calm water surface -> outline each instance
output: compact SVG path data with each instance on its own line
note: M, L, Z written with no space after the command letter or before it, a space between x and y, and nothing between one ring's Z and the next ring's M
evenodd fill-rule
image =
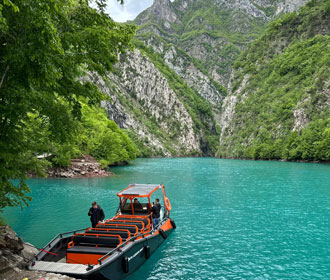
M138 159L130 166L114 168L116 176L108 178L84 179L39 179L29 180L33 198L29 208L23 210L15 209L6 209L5 218L24 239L38 246L42 246L58 233L89 226L89 218L87 214L91 201L96 200L104 209L107 217L111 217L116 211L118 204L116 193L132 182L143 183L164 183L172 205L171 216L177 224L177 229L145 264L129 280L155 279L330 279L330 165L252 161L226 160L207 158L180 158L178 159Z

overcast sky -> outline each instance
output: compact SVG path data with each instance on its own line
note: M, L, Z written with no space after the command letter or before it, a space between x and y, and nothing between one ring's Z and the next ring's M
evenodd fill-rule
M124 0L124 4L122 5L115 0L108 0L107 2L108 6L107 8L107 12L115 21L120 22L124 22L128 20L133 20L140 13L144 10L152 5L153 1L154 0Z

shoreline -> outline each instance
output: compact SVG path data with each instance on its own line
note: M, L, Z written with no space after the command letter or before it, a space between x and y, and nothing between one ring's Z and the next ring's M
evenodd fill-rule
M277 159L257 159L239 158L230 157L226 158L216 157L214 158L224 159L241 160L259 161L277 162L281 162L298 163L305 163L322 164L330 164L330 161L317 161L299 160L295 160Z
M102 168L100 163L91 156L88 155L80 158L71 159L71 164L66 167L51 167L46 170L46 178L97 178L113 176L114 174L107 169L109 168ZM32 174L28 174L28 178L41 178Z
M107 170L110 168L101 168L100 163L90 156L85 156L77 159L71 159L71 166L65 167L53 167L49 168L46 172L47 175L46 178L67 178L73 179L92 178L96 178L111 177L116 175L112 172ZM276 162L301 163L321 164L324 165L330 165L330 161L318 161L298 160L272 159L253 159L241 158L227 157L205 156L171 156L165 157L161 156L139 157L135 159L165 159L188 158L207 158L220 159L237 160L252 161L259 162L257 161ZM114 168L131 164L128 161L123 163L109 166ZM44 177L39 177L32 174L28 174L28 178L42 178Z
M28 270L28 266L30 262L34 259L38 252L38 249L33 245L27 242L23 242L22 238L18 236L16 232L7 224L0 226L0 278L6 280L20 280L24 279L35 280L45 279L46 280L74 280L76 279L65 275L35 271Z
M167 157L157 156L149 156L151 157L146 157L136 158L139 159L158 159L165 158L163 159L170 158L168 159L175 158L205 158L224 159L236 160L255 161L259 161L276 162L280 162L299 163L308 163L319 164L323 164L327 165L330 164L330 161L316 161L300 160L296 160L276 159L255 159L243 158L227 157L207 156L171 156Z

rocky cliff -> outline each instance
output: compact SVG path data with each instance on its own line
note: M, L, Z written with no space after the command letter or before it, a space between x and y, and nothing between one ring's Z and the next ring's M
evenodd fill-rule
M234 66L235 70L231 77L229 93L223 103L221 119L221 134L219 156L226 157L238 157L249 158L330 161L330 100L329 89L330 81L329 76L330 62L330 2L322 0L313 0L304 7L298 13L294 12L272 22L268 26L264 34L251 44L240 56Z
M0 279L7 280L20 280L24 279L35 280L74 280L74 278L62 275L52 273L48 273L32 271L26 270L30 260L33 260L38 251L34 246L28 243L24 243L11 228L7 225L4 226L0 226Z
M222 139L226 128L230 126L228 120L234 116L238 93L248 84L249 73L245 73L240 86L233 88L236 80L232 73L234 62L245 48L265 30L267 23L277 16L298 9L307 1L303 0L288 1L284 0L273 1L267 0L232 0L228 1L216 0L175 0L155 0L152 6L140 14L133 22L139 25L135 42L136 51L121 56L115 71L104 80L91 74L90 79L94 80L102 90L112 97L112 101L103 104L107 109L109 117L122 127L128 130L132 139L138 143L143 155L171 156L176 155L214 155L218 144L219 129L218 124L222 127ZM229 95L224 101L228 91Z
M232 63L243 48L263 31L267 22L279 14L296 10L306 2L305 0L289 1L285 0L273 1L261 0L257 1L245 0L178 0L174 1L166 0L155 0L152 6L137 17L135 21L139 26L138 37L148 45L161 54L168 65L173 69L190 85L200 92L200 86L196 81L202 73L212 80L226 87L228 86ZM216 96L221 94L221 90L217 92L213 90L208 90L209 95ZM193 66L199 70L189 74L189 67ZM204 85L213 83L203 81ZM191 62L183 64L182 60Z
M98 85L100 89L111 97L111 101L102 103L109 115L121 128L127 129L131 136L140 144L140 149L148 155L170 156L179 155L196 155L201 154L204 141L204 135L201 127L197 127L196 121L192 118L193 110L187 103L184 98L181 98L179 90L169 84L169 82L148 57L136 49L134 52L130 52L120 57L120 61L116 66L114 73L111 73L105 80L94 74L90 74L89 79ZM210 123L206 130L214 130L213 125L212 116L210 116Z

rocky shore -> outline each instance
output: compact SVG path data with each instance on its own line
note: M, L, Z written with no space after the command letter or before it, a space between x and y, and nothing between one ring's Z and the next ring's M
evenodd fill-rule
M74 278L62 275L51 273L47 273L32 271L27 270L28 265L30 260L32 260L38 252L38 250L28 243L23 242L17 235L10 226L6 225L4 226L0 226L0 279L5 280L70 280L74 280Z
M47 173L48 177L67 178L78 178L101 177L105 177L113 175L112 173L101 167L100 163L91 156L87 156L77 159L71 159L71 166L63 168L60 167L48 169Z

